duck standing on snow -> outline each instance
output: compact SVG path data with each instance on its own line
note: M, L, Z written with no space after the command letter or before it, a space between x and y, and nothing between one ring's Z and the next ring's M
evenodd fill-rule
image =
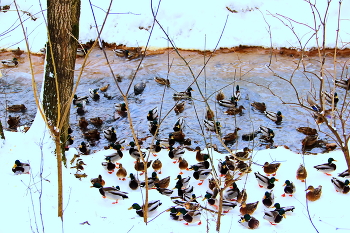
M256 210L259 203L259 201L258 201L251 203L247 203L243 202L241 203L240 212L243 215L248 214L252 215L255 211Z
M349 171L347 168L344 172L338 174L339 177L346 178L350 178Z
M250 215L248 214L244 214L246 215L242 216L238 222L243 226L249 229L255 229L259 227L259 220L258 220Z
M127 111L127 108L125 103L115 103L115 115L118 114L121 116L125 116ZM116 119L116 116L115 117Z
M225 144L229 143L234 142L237 140L238 136L238 131L242 129L238 128L240 127L236 127L233 133L229 133L225 136L221 139L223 139Z
M110 141L114 141L112 142L116 141L117 138L115 129L113 128L115 127L110 127L108 128L103 131L104 135L105 138Z
M88 96L78 97L75 93L73 100L73 104L76 105L79 103L81 103L85 101L85 102L89 102L88 100Z
M85 109L86 105L86 101L84 101L81 103L76 104L77 110L77 114L80 115L84 115L86 111Z
M95 183L99 183L102 187L103 186L105 185L105 181L103 179L101 175L100 174L97 178L93 178L89 181L94 185Z
M93 186L94 187L99 189L99 191L103 198L107 198L116 201L111 204L117 204L119 199L120 200L128 199L127 192L121 192L118 185L116 188L112 187L104 187L99 183L94 183Z
M271 120L277 124L280 124L282 121L283 116L281 112L279 111L276 113L268 111L266 111L264 112L267 117Z
M213 169L198 169L198 167L194 167L194 171L193 176L196 180L200 180L202 182L198 183L198 185L202 185L205 179L207 179L210 174L211 174L212 170Z
M331 176L330 172L332 172L336 170L336 166L333 162L333 161L337 161L332 158L329 158L328 161L328 163L326 163L314 166L317 170L318 171L320 171L324 173L329 176Z
M108 173L111 174L115 171L114 170L116 167L115 163L113 163L109 160L106 162L102 162L101 164Z
M121 163L119 165L118 171L117 169L116 176L120 179L118 180L122 180L125 181L126 179L125 177L127 176L127 172L125 168L123 167Z
M180 131L182 131L184 128L184 121L183 117L179 117L175 124L174 125L173 129L175 132Z
M292 182L288 180L286 180L284 186L285 186L284 190L284 194L280 195L283 197L287 196L285 195L288 194L289 196L293 196L294 192L295 194L296 188L293 182Z
M130 148L129 149L129 153L132 158L137 159L141 158L141 155L137 149L135 149L135 144L132 140L129 144ZM142 152L142 156L144 157L146 155L145 152Z
M176 160L172 163L176 163L180 157L181 157L185 154L185 150L180 147L179 147L175 149L174 150L173 146L171 146L169 147L169 151L168 155L170 159Z
M263 218L267 220L272 224L270 225L275 225L281 222L285 216L285 210L283 209L281 209L277 211L264 211L264 215Z
M188 163L186 159L182 157L179 157L178 161L178 165L180 170L180 173L178 174L182 175L183 174L182 170L188 170L186 171L190 170L188 168Z
M154 201L149 201L147 207L148 207L147 212L148 214L155 211L160 205L162 205L161 201L160 200L156 200ZM144 211L145 207L143 204L142 208L138 203L134 203L130 208L129 206L129 210L134 209L135 209L137 214L141 217L145 216L144 215Z
M277 171L281 164L282 163L271 163L265 162L264 166L263 167L264 172L268 175L267 176L271 175L275 176Z
M274 182L277 181L279 180L274 177L269 178L269 177L263 175L258 172L256 172L254 173L258 182L259 186L259 187L263 188L262 187L269 189L275 188L274 187L275 185Z
M275 135L274 131L270 128L264 126L260 126L260 132L262 135L261 139L265 140L266 141L273 141L273 139Z
M30 169L30 165L29 163L25 163L18 161L20 160L15 160L15 163L13 167L12 166L12 170L16 175L19 174L29 174Z
M321 197L322 191L322 186L320 185L316 188L315 188L311 185L304 191L307 191L306 196L307 200L311 201L315 201L319 199Z
M100 98L100 96L98 92L99 89L93 89L89 88L89 96L95 101L99 100Z
M133 174L134 173L130 173L129 176L130 177L129 186L130 189L134 190L138 189L139 185L139 181L137 180Z
M185 225L188 225L190 223L194 223L198 222L198 225L201 225L201 212L198 210L186 210L185 208L181 208L178 213L178 215L183 215L183 219L186 221Z
M270 208L272 205L273 207L274 201L274 197L273 190L270 190L270 192L266 191L262 200L262 204L263 203L265 207Z
M79 146L79 151L83 153L85 155L89 155L90 153L90 147L89 143L85 143L83 140Z
M331 180L331 181L335 188L337 192L339 192L345 194L349 193L350 190L349 181L347 178L345 181L341 181L341 180L334 177Z
M307 177L307 172L305 166L302 164L300 164L300 165L296 172L296 178L302 182L305 182L305 180Z
M158 171L159 171L158 175L159 174L163 173L161 172L162 166L162 162L158 159L157 159L152 163L152 167L156 173Z

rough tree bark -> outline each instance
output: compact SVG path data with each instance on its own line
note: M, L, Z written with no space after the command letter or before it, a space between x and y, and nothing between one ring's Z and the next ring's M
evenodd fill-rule
M52 130L56 127L54 135L56 144L60 142L61 149L56 146L56 153L58 173L58 216L63 218L63 210L62 206L63 202L62 187L62 153L64 153L64 145L67 138L67 134L69 123L69 113L64 115L65 110L70 107L69 99L72 94L74 79L74 72L77 46L77 42L75 38L79 38L80 0L47 0L48 37L45 73L44 80L43 103L44 111ZM74 39L71 35L75 37Z

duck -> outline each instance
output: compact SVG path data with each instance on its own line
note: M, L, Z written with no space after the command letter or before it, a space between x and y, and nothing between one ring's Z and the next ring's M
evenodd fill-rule
M294 192L295 194L296 188L293 182L292 182L288 180L286 180L284 184L285 188L284 189L284 194L280 195L283 197L287 196L285 195L288 194L289 196L293 196Z
M88 125L89 125L88 121L84 118L86 117L81 117L79 120L78 125L80 129L85 130L86 130Z
M16 49L11 51L14 55L19 57L25 52L19 48L19 47Z
M115 110L118 112L126 112L127 110L126 104L124 103L115 103Z
M99 89L95 89L89 88L89 96L95 101L99 100L100 98L100 96L98 92Z
M176 163L180 157L181 157L185 154L185 150L180 147L176 148L176 149L172 146L169 147L169 152L168 154L169 158L174 159L172 160L176 160L172 163Z
M209 154L205 153L201 153L201 149L198 145L195 149L196 153L196 160L199 162L203 162L209 159L210 155L209 157Z
M221 89L216 95L216 100L219 101L224 100L225 99L225 95Z
M118 48L112 50L116 56L121 57L125 57L126 59L129 53L129 50L125 49L116 49Z
M110 127L108 128L104 130L103 129L104 136L106 139L113 142L116 141L117 138L115 129L113 128L115 127Z
M170 183L170 176L168 176L164 178L156 181L155 180L155 184L158 184L160 188L168 188L168 187Z
M178 180L177 183L178 184L183 188L186 188L188 185L191 178L190 176L189 176L182 178L181 174L180 176L179 174L175 180Z
M245 110L244 106L241 105L237 108L230 108L224 112L224 114L229 115L235 115L240 114L241 116L243 112L242 112L244 108Z
M209 106L207 106L206 109L206 113L205 118L210 121L214 121L215 115L213 111L211 110Z
M232 185L232 187L225 189L224 194L223 192L223 196L225 200L236 201L238 196L239 196L241 192L237 186L236 182L233 182Z
M180 170L180 173L178 174L182 175L183 174L182 170L189 170L188 167L188 163L186 159L182 157L179 157L178 161L178 165Z
M234 171L236 170L236 166L234 161L231 160L229 156L225 156L225 162L227 167L230 171Z
M349 78L345 80L344 79L336 80L335 81L335 85L339 87L343 88L347 90L350 89L350 78Z
M89 96L85 96L79 97L75 94L73 98L73 104L76 105L80 103L81 105L84 101L86 103L90 102L88 100Z
M297 131L306 135L317 135L317 130L313 128L309 127L300 127L296 128Z
M235 101L239 101L241 98L241 94L239 85L236 85L236 90L233 95L233 97Z
M321 107L315 102L315 98L314 98L310 95L307 96L307 101L313 111L318 112L318 113L321 112Z
M210 192L207 191L202 201L207 200L207 201L209 205L214 207L216 209L220 208L218 206L219 202L216 197L217 195L217 190L216 188L213 190L216 190L216 193Z
M175 124L174 125L173 130L175 131L173 132L182 131L184 128L184 121L183 117L179 117Z
M84 133L83 134L84 138L88 139L89 140L99 140L100 138L100 134L97 129L93 129L88 131Z
M240 208L240 213L243 215L248 214L252 215L255 211L256 210L259 203L259 201L255 201L257 202L250 203L242 202Z
M259 129L258 131L255 131L250 133L242 134L242 140L246 141L250 141L254 140L254 139L258 134L259 133L260 133Z
M191 196L191 197L188 198L191 199L192 197L192 194L194 190L194 187L193 186L183 187L182 183L181 182L177 182L174 188L175 189L177 189L177 195L183 199L185 199L186 196Z
M332 94L328 92L324 91L326 92L322 92L322 93L324 96L326 101L327 101L331 106L333 101L334 103L334 107L337 107L337 103L339 102L339 98L337 92L334 92L334 94Z
M85 155L89 155L90 153L90 145L89 143L85 143L83 140L79 146L79 151L83 153Z
M228 99L220 100L218 102L219 105L222 106L230 108L234 108L233 109L237 107L237 101L235 101L234 97L230 97L232 98L229 100Z
M264 211L264 215L263 218L269 221L271 225L275 225L281 222L285 216L285 210L283 209L281 209L277 211Z
M275 135L274 131L270 128L264 126L260 126L260 130L259 131L262 135L260 139L262 139L266 141L273 141L273 139Z
M162 205L162 202L159 200L152 200L154 201L149 201L147 207L147 212L148 214L153 212L158 209L158 207ZM128 208L129 210L134 209L136 210L136 214L140 216L140 217L144 217L144 211L145 207L143 204L142 207L137 203L135 203L130 207Z
M129 144L130 148L129 149L129 153L131 157L135 159L139 159L141 156L141 155L138 150L134 148L135 146L135 144L132 140ZM142 152L142 155L144 157L146 155L145 152Z
M138 83L134 85L134 93L135 95L139 95L142 94L146 86L146 82L141 82L139 83Z
M6 110L10 112L14 112L25 111L27 109L25 105L23 104L19 104L21 105L13 105L7 106Z
M257 229L259 226L259 220L258 220L252 216L248 214L243 215L245 216L241 216L239 221L238 222L243 226L249 229Z
M168 87L170 86L170 82L168 78L164 79L166 78L156 77L158 76L154 77L154 79L158 84L167 86Z
M220 129L221 125L220 122L216 121L215 123L215 121L211 121L204 119L204 125L206 129L210 131L215 132L217 131L220 135L221 130Z
M118 171L117 169L116 176L117 176L119 180L121 180L125 181L126 179L125 177L127 176L127 172L126 170L120 162L119 166Z
M229 170L226 164L226 161L219 161L218 166L218 170L219 172L221 177L227 176L225 175L227 174Z
M69 150L69 146L73 144L74 142L74 138L69 134L68 133L67 138L65 144L65 150L68 151Z
M339 177L346 178L350 178L349 172L347 168L344 172L338 174Z
M97 178L93 178L89 181L93 184L98 183L102 186L105 186L105 182L100 174Z
M322 192L322 186L320 185L316 188L315 188L311 185L309 185L307 189L304 191L308 191L306 193L306 199L310 201L315 201L319 199L320 199Z
M185 90L187 91L182 92L178 92L173 94L173 98L176 100L185 99L190 99L192 96L191 91L195 91L190 87L189 87Z
M273 190L269 190L271 191L266 191L263 197L262 202L263 203L265 207L269 208L274 205L274 197Z
M154 121L150 121L149 124L149 131L154 137L157 133L158 136L159 125L157 120L152 120Z
M86 108L86 102L84 101L81 103L76 104L77 110L78 111L76 111L78 115L84 115L86 111L85 106Z
M171 189L163 188L162 189L158 183L155 183L156 190L162 195L169 196L171 196L173 194L173 190Z
M277 124L280 124L282 121L283 116L281 112L280 111L276 111L278 112L276 113L269 111L265 111L264 113L267 117L268 118Z
M150 121L158 120L158 107L154 107L153 109L148 112L147 116L147 120Z
M274 177L269 178L269 177L263 175L258 172L256 172L254 173L258 182L259 186L260 187L262 188L263 187L267 189L271 189L274 188L275 185L274 182L277 181L279 180Z
M304 149L307 147L312 147L316 145L318 141L318 136L316 135L307 135L302 141L302 145Z
M105 155L105 160L110 161L117 164L119 163L117 162L123 158L123 152L121 150L122 146L119 144L115 144L111 143L110 146L110 153Z
M148 189L152 189L155 185L158 180L159 182L159 179L156 172L152 172L151 177L148 177L147 179L148 185ZM140 183L140 187L145 187L146 185L146 179L145 181L141 181Z
M210 174L211 174L212 170L213 169L198 169L196 166L194 169L193 176L196 180L200 180L202 182L198 183L198 185L202 185L205 179L207 179Z
M175 113L178 114L183 112L184 111L185 103L184 101L177 103L174 108Z
M332 172L336 170L336 164L333 163L333 161L337 161L332 158L329 158L328 161L328 163L326 163L314 166L317 170L318 171L320 171L324 173L329 176L331 176L330 172Z
M237 202L235 201L223 200L222 205L223 214L224 213L229 213L229 211L233 209L237 206Z
M104 162L101 163L101 164L108 173L111 174L113 173L115 168L116 168L116 165L109 160L110 161Z
M130 173L129 176L130 177L129 186L130 189L134 190L138 189L139 185L139 181L137 180L133 174L134 173Z
M99 191L103 198L107 198L116 201L111 204L117 204L118 202L118 200L122 200L130 198L129 197L127 192L120 191L120 190L119 186L115 187L104 187L99 183L94 183L93 186L94 187L99 189Z
M11 59L13 60L8 59L10 60L2 60L1 62L4 66L11 67L17 67L18 65L18 59L16 58Z
M97 127L101 126L103 124L103 120L99 117L94 117L96 118L90 118L90 120L91 124L92 124Z
M158 159L157 159L152 163L152 167L156 173L158 171L160 172L157 174L161 174L162 164L162 162Z
M107 85L100 87L99 90L103 92L106 92L110 85L111 84L107 84Z
M86 48L77 48L76 55L79 57L84 57L87 53L88 49Z
M235 153L235 157L238 158L248 158L249 156L249 154L251 151L252 150L247 147L245 147L244 146L243 151L237 152Z
M17 127L20 123L20 116L17 116L13 117L10 115L9 115L7 123L8 123L9 128L17 128Z
M195 170L195 168L199 170L202 169L208 169L210 166L210 164L208 160L205 160L205 161L197 163L193 165L191 165L189 169L191 170Z
M30 172L30 164L28 163L20 162L20 160L15 160L15 163L13 167L12 168L12 172L17 175L20 174L29 174Z
M273 163L265 162L264 166L263 167L264 172L268 175L267 176L271 175L275 176L277 171L281 164L282 163Z
M170 212L170 218L173 220L177 221L181 221L183 220L183 216L181 212L178 216L178 214L183 207L181 206L177 206L179 207L172 207L166 210L168 212Z
M158 154L162 149L161 145L160 144L160 140L156 140L156 143L152 145L150 145L150 147L145 148L150 151L152 154L153 152L153 156L155 157L157 156L157 152Z
M135 170L137 171L141 171L140 175L144 175L143 174L145 170L144 164L141 160L140 162L140 158L138 158L137 157L136 162L134 165ZM153 160L151 160L147 162L147 168L149 168Z
M188 225L190 223L194 223L198 222L198 225L201 225L201 212L198 210L186 210L185 208L181 208L179 212L178 211L178 215L182 214L183 215L183 219L186 221L185 225Z
M246 190L247 189L242 189L237 198L237 202L239 203L246 202L248 196Z
M183 142L185 138L185 135L182 130L178 131L175 131L171 133L174 140L178 142Z
M255 102L251 103L251 106L257 110L263 113L266 111L266 104L263 102Z
M287 213L288 212L294 212L295 206L289 206L281 207L279 203L275 203L274 205L275 209L275 211L279 211L281 209L285 209L283 210Z
M305 182L305 180L307 177L307 171L304 165L302 164L300 164L296 172L296 178L302 182Z
M343 181L335 177L332 177L331 181L335 188L337 192L339 192L345 194L349 193L350 190L349 181L347 178L345 181Z
M235 142L237 140L238 136L238 131L241 130L239 127L236 127L233 133L229 133L225 136L221 139L223 139L225 144L232 142Z

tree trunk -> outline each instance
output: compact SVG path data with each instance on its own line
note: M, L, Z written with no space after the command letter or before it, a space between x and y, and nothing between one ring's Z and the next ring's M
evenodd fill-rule
M46 61L43 96L43 103L44 111L52 130L54 126L59 130L58 137L60 137L61 147L56 149L58 169L61 169L62 155L64 151L65 142L67 138L67 132L69 124L69 113L63 116L66 109L70 107L69 99L72 94L74 79L74 72L76 56L77 40L79 36L80 0L47 0L48 37ZM59 200L58 214L62 219L62 177L59 175L58 180ZM61 174L62 170L57 173ZM71 35L75 37L74 39Z

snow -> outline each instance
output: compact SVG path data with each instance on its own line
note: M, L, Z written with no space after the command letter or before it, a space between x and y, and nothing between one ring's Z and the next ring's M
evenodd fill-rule
M74 177L75 170L70 168L69 162L77 151L72 147L67 154L68 168L63 168L64 198L64 223L57 216L57 188L56 159L53 153L54 145L42 121L37 119L27 133L5 131L6 140L1 142L0 155L0 173L3 180L1 196L3 213L0 232L80 232L93 233L102 231L135 232L145 231L178 232L215 232L216 216L206 211L202 212L202 225L186 226L181 222L171 220L168 212L162 212L174 205L168 197L160 195L156 190L150 190L150 200L161 200L162 204L146 227L142 219L132 210L127 210L134 202L141 203L145 192L142 188L132 192L128 187L128 181L120 181L114 174L108 174L101 165L104 160L103 152L97 152L87 156L81 156L85 164L84 171L89 177L80 180ZM276 149L269 149L253 152L253 171L236 183L240 189L244 187L248 190L248 202L260 201L258 208L253 215L261 222L257 232L276 232L315 231L309 219L307 208L312 220L318 230L324 232L346 231L350 229L346 221L342 221L348 214L346 208L342 208L348 201L348 195L336 193L330 178L312 167L324 163L331 157L337 160L337 169L332 176L336 176L347 168L341 151L336 151L325 154L307 155L297 154L282 147ZM274 47L293 47L298 45L295 36L281 21L270 15L278 13L303 24L292 24L304 44L313 32L307 25L313 25L310 7L305 1L280 1L274 0L256 1L189 1L161 1L157 18L178 48L189 49L214 49L228 14L228 20L219 47L231 47L241 45L254 45L266 47L270 45L267 21L271 28ZM150 32L139 27L148 29L153 23L149 1L140 1L130 0L122 3L113 2L111 13L131 13L129 14L110 14L101 38L107 42L132 46L145 46ZM263 173L261 165L265 162L279 161L283 162L276 175L279 180L274 189L276 201L283 205L295 205L295 211L291 213L277 226L273 226L263 219L264 206L260 203L266 189L260 189L254 175L257 170ZM18 4L21 9L29 12L37 17L36 21L26 20L24 24L29 35L28 39L31 51L38 52L46 42L45 26L38 2L19 0ZM0 48L25 48L21 29L16 12L9 11L0 15L2 20ZM129 193L129 198L113 205L111 200L103 199L97 189L91 187L90 179L100 175L106 180L106 186L120 186L121 190ZM80 41L84 43L92 39L97 35L88 1L82 1ZM250 231L239 225L239 207L222 217L221 232ZM327 47L334 47L334 37L337 26L337 2L332 2L327 19ZM159 179L171 175L172 179L169 188L174 187L178 168L167 155L167 151L163 150L158 156L162 160L164 169ZM308 185L323 186L322 198L314 203L305 201L305 190ZM169 46L163 32L156 26L149 45L154 49ZM11 169L16 159L31 163L31 174L14 175ZM101 26L109 1L93 1L98 27ZM297 190L293 197L280 197L283 192L283 183L287 179L295 183ZM306 184L296 180L295 173L299 165L304 162L308 172ZM125 149L121 162L128 172L136 173L133 168L133 160ZM203 197L208 187L208 180L200 187L192 177L190 185L195 185L195 195ZM194 152L187 151L185 155L190 164L196 163ZM349 33L340 29L340 37L344 42L349 41ZM349 20L341 16L341 28L349 28ZM224 159L224 155L213 152L215 167L219 159ZM342 12L350 7L349 1L342 1ZM11 4L12 11L14 7L11 0L3 0L0 5ZM307 48L317 46L313 40L308 43ZM316 2L323 11L325 2ZM239 11L231 14L225 7ZM193 176L191 171L185 171L185 175ZM153 8L156 9L158 2L153 1ZM201 198L197 199L203 205L207 205ZM46 2L41 2L44 10ZM149 176L153 169L148 169ZM9 33L3 33L9 29Z

